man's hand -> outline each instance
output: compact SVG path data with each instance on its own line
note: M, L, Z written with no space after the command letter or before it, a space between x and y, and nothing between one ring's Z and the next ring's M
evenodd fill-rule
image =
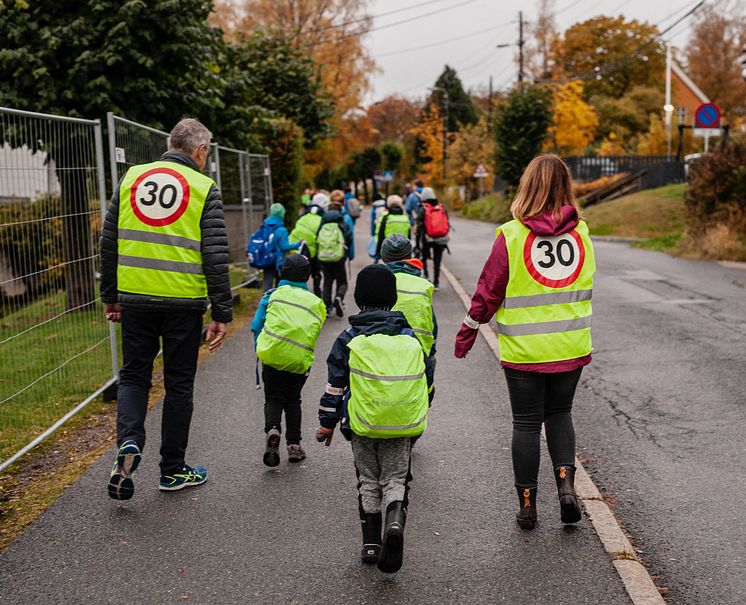
M333 437L334 429L332 428L318 427L315 433L315 436L318 442L325 442L325 446L330 446Z
M226 324L212 320L208 326L205 337L205 341L209 343L209 350L212 354L221 347L226 334Z
M105 303L105 316L107 320L117 323L121 321L121 307L119 303Z

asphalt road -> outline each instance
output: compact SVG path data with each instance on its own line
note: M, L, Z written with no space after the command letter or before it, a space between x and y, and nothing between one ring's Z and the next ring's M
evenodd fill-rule
M664 254L631 248L627 244L596 241L598 272L594 288L594 362L586 368L576 400L575 414L579 454L600 489L610 495L614 508L652 574L661 576L660 584L669 587L669 602L683 605L740 604L746 602L746 518L744 514L746 488L746 270L724 267L716 263L678 259ZM460 280L471 294L494 237L494 225L455 220L456 231L447 264Z
M171 494L157 491L158 413L149 418L149 445L136 480L136 498L124 504L108 499L105 487L114 453L113 447L0 557L0 592L3 604L56 603L502 603L626 605L630 602L609 559L587 519L571 530L561 527L551 471L544 465L540 479L540 524L532 533L522 532L513 521L517 506L510 462L510 417L505 384L492 353L480 338L466 362L452 358L452 340L465 313L460 302L446 281L435 299L441 334L435 398L428 430L415 449L404 568L390 577L359 563L360 535L353 464L350 447L338 433L329 449L313 441L318 401L325 383L325 354L346 322L332 317L321 334L317 358L304 392L304 444L309 456L304 463L268 469L262 465L263 392L253 389L254 359L248 348L248 331L244 330L199 368L188 462L207 465L211 477L205 485ZM470 258L460 242L485 231L482 225L459 225L449 265L477 270L490 244L488 236L474 243L478 256ZM586 442L602 442L603 433L594 433L586 418L589 399L583 395L583 433ZM358 247L364 254L367 225L358 225ZM606 405L607 427L623 432ZM355 309L350 293L347 309ZM355 271L367 260L356 260Z

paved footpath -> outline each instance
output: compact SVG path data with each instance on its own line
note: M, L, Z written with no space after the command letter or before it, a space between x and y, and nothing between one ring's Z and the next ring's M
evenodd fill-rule
M453 340L464 314L463 306L445 279L435 301L441 334L435 397L429 429L414 451L411 503L406 535L404 568L390 577L359 563L360 538L354 472L349 444L337 433L329 449L314 441L318 400L326 381L324 359L335 338L347 321L329 318L319 342L317 360L304 391L304 445L309 457L302 464L290 465L284 459L276 471L263 466L263 393L254 389L254 358L247 348L249 332L244 329L199 368L195 397L195 410L188 462L207 465L211 479L203 486L172 493L157 491L158 411L148 419L149 441L131 502L119 503L108 499L105 486L115 450L111 449L0 557L0 592L3 604L58 603L516 603L558 605L631 603L589 522L584 519L576 528L562 529L552 474L545 462L540 479L540 523L533 532L522 532L513 521L517 506L510 461L510 416L505 382L490 350L480 337L466 363L452 357ZM358 227L358 250L365 251L367 224ZM353 270L358 271L368 259L358 259ZM350 292L347 310L356 310Z

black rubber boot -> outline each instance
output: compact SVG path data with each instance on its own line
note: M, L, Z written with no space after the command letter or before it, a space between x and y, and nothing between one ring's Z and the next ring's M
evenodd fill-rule
M575 467L567 465L557 467L554 471L558 492L558 496L561 508L561 521L566 524L576 523L581 520L582 516L580 508L575 491L574 486Z
M378 561L378 569L385 573L394 573L401 568L403 560L404 530L406 519L406 511L401 501L389 503L386 511L384 535L383 536L383 544Z
M517 522L522 529L530 530L534 528L537 520L536 498L537 488L524 488L516 485L520 505L520 509L516 516Z
M361 525L363 537L363 544L361 554L362 562L368 564L374 564L378 562L379 557L381 550L381 535L382 525L381 512L373 514L363 513L361 516Z

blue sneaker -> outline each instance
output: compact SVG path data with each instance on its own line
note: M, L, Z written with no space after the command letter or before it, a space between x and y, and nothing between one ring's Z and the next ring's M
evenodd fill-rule
M187 487L203 484L207 479L207 470L203 467L198 466L192 467L185 465L179 473L175 473L171 475L161 475L159 489L162 491L175 491Z
M128 440L119 448L114 466L111 473L107 488L110 498L118 500L127 500L131 499L134 493L134 483L132 477L138 466L141 460L141 452L137 443L132 440Z

